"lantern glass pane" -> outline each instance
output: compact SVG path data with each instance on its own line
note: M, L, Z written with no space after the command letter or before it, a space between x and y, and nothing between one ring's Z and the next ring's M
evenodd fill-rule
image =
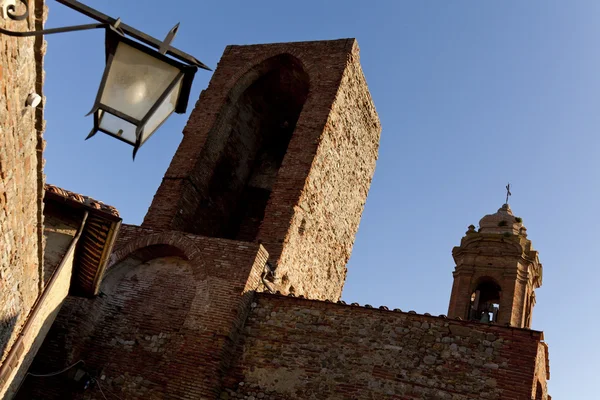
M155 111L144 126L144 129L142 135L141 143L144 143L147 138L159 128L162 124L173 112L175 110L183 79L183 76L174 87L168 96L163 101L159 107Z
M136 126L131 123L102 110L99 110L99 128L103 130L119 137L134 145L135 145L136 141Z
M100 101L103 104L138 120L142 120L161 96L179 72L178 68L154 57L123 42L119 42L112 60Z

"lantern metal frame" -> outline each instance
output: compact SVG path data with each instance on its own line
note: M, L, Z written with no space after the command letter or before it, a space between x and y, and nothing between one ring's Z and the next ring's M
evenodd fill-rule
M193 79L198 68L211 71L209 67L194 57L170 45L178 30L179 24L172 28L165 40L161 41L121 22L120 18L112 18L76 0L55 0L58 2L95 20L99 23L21 32L0 28L0 34L16 37L28 37L101 28L106 28L106 66L92 111L87 115L94 114L94 127L85 140L95 135L99 131L134 146L133 159L143 143L151 137L169 117L173 112L182 114L186 112ZM180 71L155 103L141 120L135 119L100 102L119 41L155 58L176 67ZM136 142L132 143L116 134L100 128L101 111L105 112L132 124L136 127ZM153 132L142 140L144 127L181 80L181 85L174 109L157 125ZM0 0L0 6L4 7L6 17L11 20L18 21L26 20L29 16L28 0ZM25 11L21 14L17 14L15 2L20 1Z
M198 68L193 65L187 65L139 43L120 34L117 29L110 27L106 29L106 65L92 110L87 115L94 114L94 126L86 140L92 137L99 131L124 142L134 146L133 159L141 146L154 134L173 112L181 114L186 112L193 79ZM105 104L101 100L119 43L123 43L156 59L179 69L179 73L174 78L142 119L137 119ZM103 111L136 126L136 142L133 143L121 137L120 133L114 133L100 127L101 118L106 114L100 116ZM172 92L175 87L181 80L181 85L175 107L146 138L142 139L145 127L149 120ZM177 25L172 31L177 29Z

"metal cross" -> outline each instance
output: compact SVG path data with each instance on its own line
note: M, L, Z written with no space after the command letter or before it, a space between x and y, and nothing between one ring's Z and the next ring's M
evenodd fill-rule
M510 197L512 194L510 190L510 183L508 183L506 187L507 193L506 197L506 201L505 204L508 204L509 195Z

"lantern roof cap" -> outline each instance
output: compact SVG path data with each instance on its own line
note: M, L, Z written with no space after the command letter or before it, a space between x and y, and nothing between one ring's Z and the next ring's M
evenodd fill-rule
M479 224L480 228L479 232L484 233L507 233L519 234L522 228L524 228L521 218L515 217L509 205L505 203L498 209L496 213L486 215L480 220Z

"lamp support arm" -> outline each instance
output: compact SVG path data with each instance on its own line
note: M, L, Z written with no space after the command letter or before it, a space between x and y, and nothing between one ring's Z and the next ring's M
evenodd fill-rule
M174 37L177 30L178 26L174 27L164 41L158 40L132 27L122 23L119 18L115 19L81 3L76 0L55 0L59 3L100 22L100 24L92 25L84 25L35 31L23 32L13 32L0 27L0 34L4 34L12 36L21 37L33 36L99 28L109 26L117 29L120 34L130 36L139 41L151 47L158 49L163 54L167 54L175 58L194 66L211 71L211 69L203 63L192 56L176 48L169 45ZM7 18L16 21L26 20L29 14L28 2L24 0L0 0L0 17ZM26 10L21 14L16 13L16 4L19 1Z
M102 28L105 28L110 25L106 23L98 23L92 24L79 25L56 28L47 29L35 31L16 32L0 28L0 34L4 34L9 36L18 37L27 37L45 35L68 32L87 30Z
M150 36L122 22L119 27L124 33L145 44L160 50L162 52L180 60L203 69L211 71L211 69L203 63L192 56L180 50L170 46L168 42L165 46L165 41L161 41ZM82 14L98 21L111 24L116 20L76 0L56 0L57 2L77 11Z

